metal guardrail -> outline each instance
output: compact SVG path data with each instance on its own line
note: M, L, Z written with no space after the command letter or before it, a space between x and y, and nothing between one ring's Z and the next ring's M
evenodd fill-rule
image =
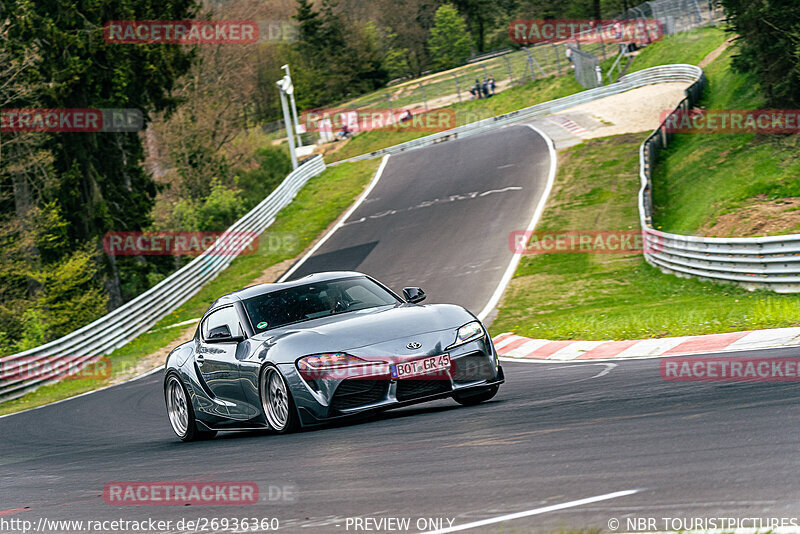
M657 83L672 82L694 82L697 78L697 67L690 65L669 65L642 70L622 77L618 82L605 86L584 91L571 95L458 127L445 131L436 133L383 149L344 160L348 162L374 158L423 147L453 139L466 137L486 132L505 125L528 121L545 116L585 103L640 87Z
M229 266L238 253L274 222L275 217L281 209L288 205L308 180L322 172L326 167L321 155L309 160L295 170L265 199L230 227L211 248L158 284L131 301L72 333L41 346L0 359L0 402L15 398L46 383L55 381L68 370L77 370L122 346L151 327L159 320L197 293L205 283ZM225 239L230 234L236 239Z
M640 222L645 236L645 258L649 263L665 272L681 276L736 283L752 289L765 288L781 293L800 293L800 234L749 238L717 238L672 234L654 229L652 225L652 193L651 172L660 150L666 147L672 136L665 126L668 116L661 124L640 146L640 171L641 187L639 195ZM686 96L672 113L685 113L699 101L707 80L701 68L694 67L696 80L686 91Z

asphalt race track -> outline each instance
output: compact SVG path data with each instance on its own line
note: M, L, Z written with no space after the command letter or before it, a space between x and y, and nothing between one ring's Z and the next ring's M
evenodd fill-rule
M335 426L283 436L261 432L223 434L211 441L183 444L173 434L165 413L160 373L53 405L0 419L0 526L3 520L124 520L223 518L278 518L281 532L366 532L352 528L352 518L410 518L413 533L419 518L443 518L457 525L528 511L543 512L478 527L469 532L550 532L562 528L605 528L616 518L627 531L625 518L800 517L800 402L796 383L758 382L669 382L661 379L658 358L614 362L504 363L507 381L493 401L466 409L449 400L418 405ZM316 266L361 269L399 289L406 285L421 285L435 302L454 301L478 311L493 292L510 259L507 233L526 228L542 190L548 165L545 142L531 129L518 127L392 157L369 198L296 274ZM102 497L105 485L114 481L242 481L258 483L262 501L248 506L111 506ZM574 501L628 490L635 493L580 506ZM739 355L764 356L797 356L797 349L779 349ZM538 509L566 503L575 505L549 513ZM479 195L513 186L523 189Z
M287 278L295 279L314 272L333 270L356 270L373 276L398 291L407 286L420 286L427 292L428 302L460 304L477 315L489 300L513 256L508 237L515 230L526 230L546 188L551 159L545 139L530 127L516 126L490 133L391 156L379 180L368 196L319 249Z
M183 444L175 440L166 418L160 388L160 374L42 409L0 419L2 509L28 508L22 512L0 518L113 519L224 517L277 517L284 532L355 532L346 528L346 517L439 517L455 519L455 525L628 489L640 490L629 496L480 528L474 532L547 532L563 527L605 527L612 517L793 517L800 512L800 480L797 476L800 422L797 386L790 383L667 383L660 378L657 360L629 360L612 367L602 363L539 364L505 363L508 381L492 402L465 409L448 400L396 410L364 421L285 436L256 433L225 434L211 441ZM255 481L266 495L270 486L293 488L292 501L265 502L245 507L109 506L102 500L103 487L110 481L196 480ZM781 349L768 354L788 356L793 351Z

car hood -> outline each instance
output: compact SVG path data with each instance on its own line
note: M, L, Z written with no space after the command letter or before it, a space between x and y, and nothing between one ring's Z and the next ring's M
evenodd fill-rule
M379 353L394 352L395 345L404 346L411 341L417 341L429 347L438 344L436 340L444 336L454 339L455 329L476 318L460 306L437 304L432 305L402 305L361 310L313 320L267 331L256 336L253 340L264 339L262 346L257 352L260 360L265 358L282 363L288 363L303 355L327 352L350 352L356 355L363 354L366 347L377 349Z

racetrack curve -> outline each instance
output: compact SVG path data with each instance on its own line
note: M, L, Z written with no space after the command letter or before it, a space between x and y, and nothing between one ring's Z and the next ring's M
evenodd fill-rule
M636 494L475 528L474 532L548 532L561 528L606 527L611 518L640 517L800 517L800 481L797 477L799 415L796 383L740 382L667 382L660 378L657 358L606 363L504 363L507 381L493 401L467 409L447 400L419 405L336 426L284 436L261 433L228 433L211 441L183 444L176 439L167 421L161 387L161 373L36 410L0 418L0 520L25 519L125 520L241 517L278 517L282 532L362 532L347 528L348 516L446 518L460 524L626 490L637 490ZM347 221L368 217L364 222L340 227L302 268L355 246L369 244L369 253L341 252L335 268L356 268L374 275L395 289L418 284L427 290L431 301L460 303L477 312L490 297L511 257L507 242L508 231L526 228L542 192L547 166L545 142L531 129L516 127L390 157L383 176ZM256 481L267 500L251 506L110 506L103 500L103 488L111 481ZM407 211L421 202L520 185L523 189L447 201ZM269 501L269 487L293 487L292 499ZM737 354L743 356L797 356L797 348ZM456 278L457 266L449 261L474 263L474 276ZM503 220L494 227L484 210ZM435 268L449 269L449 276L439 276ZM369 218L392 209L399 213Z
M421 286L426 292L429 303L455 303L478 315L490 300L513 258L509 242L511 232L528 228L537 209L543 202L554 167L547 139L528 126L515 126L487 134L461 139L391 156L377 182L363 201L312 255L291 268L286 279L295 279L314 272L337 270L355 270L371 275L399 292L406 286Z

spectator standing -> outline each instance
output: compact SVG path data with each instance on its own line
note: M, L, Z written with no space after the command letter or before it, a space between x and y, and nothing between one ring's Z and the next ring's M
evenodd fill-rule
M475 90L477 95L479 99L482 98L482 89L480 80L476 77L475 84Z
M496 83L494 78L493 75L490 75L489 80L489 88L492 96L493 95L495 94L496 87Z

